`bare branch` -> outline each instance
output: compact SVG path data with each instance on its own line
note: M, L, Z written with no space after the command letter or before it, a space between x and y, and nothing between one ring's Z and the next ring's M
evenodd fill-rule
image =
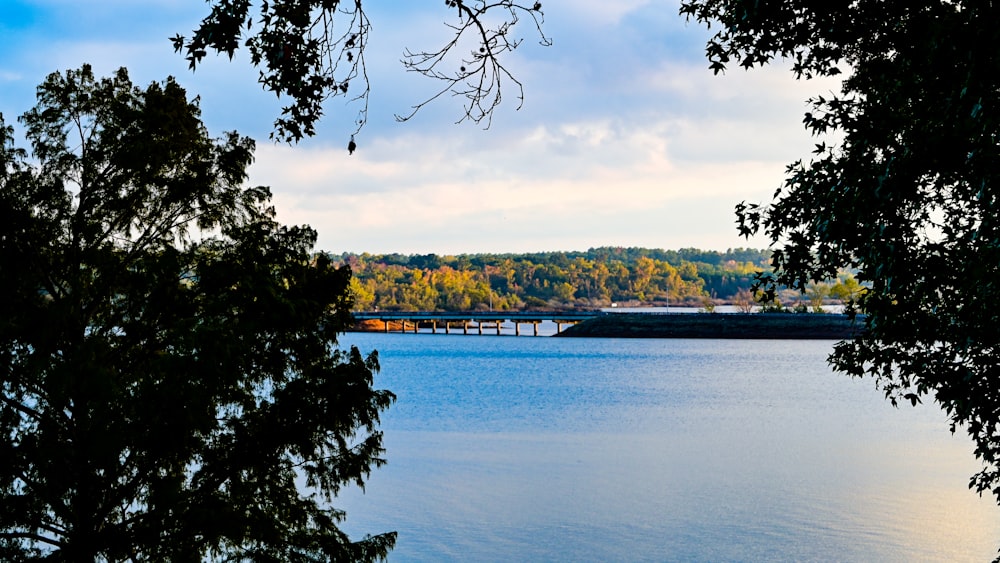
M324 103L334 97L342 96L360 104L352 135L357 135L367 122L370 84L366 69L365 56L371 25L360 0L290 0L260 3L259 20L249 16L251 0L210 0L213 12L200 23L190 40L178 34L171 39L176 52L184 52L191 68L195 70L210 49L232 57L242 41L249 50L252 64L260 69L259 80L264 89L292 99L275 121L271 138L291 143L315 134L315 125L322 115ZM458 24L445 24L455 35L439 49L432 51L406 51L402 62L406 71L421 74L442 82L442 88L429 98L419 103L405 116L396 115L397 121L406 121L422 108L446 92L465 98L464 114L458 121L490 122L494 111L502 102L501 89L511 83L517 89L518 109L523 101L523 86L501 60L521 44L522 39L514 37L514 28L526 14L532 21L543 46L552 43L542 30L543 16L540 2L524 5L511 0L448 0L445 7L455 10ZM470 56L464 57L454 54L470 43Z
M436 51L405 52L402 62L408 72L415 72L442 82L444 86L426 100L413 106L411 113L396 116L397 121L403 122L409 120L422 108L446 93L465 98L464 114L457 122L470 120L476 123L486 122L486 128L490 127L493 111L502 103L502 86L505 81L512 82L517 91L518 109L522 106L524 98L523 84L515 78L502 61L504 55L514 51L523 40L512 36L513 29L520 21L519 14L528 14L540 37L540 44L547 46L552 43L542 30L544 18L539 2L529 7L507 0L490 3L478 1L470 5L460 0L453 0L447 5L457 10L459 24L445 24L455 32L453 39ZM471 50L468 58L462 57L455 61L454 53L460 46L472 42L477 46ZM497 23L491 24L486 17L500 10L505 11L505 16ZM458 65L457 71L440 69L450 65Z
M21 402L12 400L8 397L4 395L0 395L0 400L10 408L12 408L18 411L22 414L33 420L38 421L43 419L43 416L37 411L28 407Z
M6 533L0 533L0 539L24 539L47 544L57 547L63 547L63 543L59 541L35 533L25 532L8 532Z

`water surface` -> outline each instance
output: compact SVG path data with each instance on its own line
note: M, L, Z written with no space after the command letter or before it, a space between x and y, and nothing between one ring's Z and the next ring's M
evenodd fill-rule
M349 513L345 528L353 537L391 529L400 533L391 561L982 561L993 559L1000 537L1000 508L967 490L968 477L978 469L967 437L948 433L944 415L934 406L893 409L868 380L853 380L830 371L825 362L832 341L573 339L463 335L351 334L344 338L365 350L378 349L383 369L376 383L397 393L398 401L382 418L389 464L373 473L365 493L347 491L337 503Z

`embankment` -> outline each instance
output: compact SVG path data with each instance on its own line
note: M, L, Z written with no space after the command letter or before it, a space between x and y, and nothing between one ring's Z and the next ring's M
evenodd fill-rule
M846 315L832 314L755 313L749 314L731 313L669 313L665 314L615 313L588 319L564 330L557 337L674 338L762 339L835 339L840 340L852 338L863 330L864 321L861 316L852 321Z
M383 321L372 319L356 321L348 330L354 332L386 332L386 327ZM389 331L398 332L402 330L402 323L398 321L389 321Z

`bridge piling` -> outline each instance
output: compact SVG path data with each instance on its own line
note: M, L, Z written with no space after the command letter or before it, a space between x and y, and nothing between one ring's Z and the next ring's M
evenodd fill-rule
M359 321L376 321L384 323L380 332L389 333L394 331L394 327L399 326L399 333L410 333L410 322L414 334L420 333L421 323L436 335L439 323L444 323L445 334L451 334L452 323L462 327L462 334L470 334L470 325L475 323L476 332L480 335L493 332L484 329L496 328L496 335L503 335L506 322L513 323L514 336L521 336L521 324L528 323L532 324L532 335L539 336L539 324L552 322L556 327L556 332L561 333L564 325L572 325L586 319L606 314L599 311L508 311L500 312L470 311L454 313L442 312L392 312L376 311L354 313L355 319Z

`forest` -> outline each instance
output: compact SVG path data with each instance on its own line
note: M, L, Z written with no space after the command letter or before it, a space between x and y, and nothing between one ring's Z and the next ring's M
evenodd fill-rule
M351 253L330 256L336 262L349 265L353 273L351 287L357 311L389 310L408 311L433 311L582 309L618 306L696 306L711 311L717 305L733 305L748 312L755 307L756 300L750 289L756 273L769 270L770 253L766 250L738 248L723 252L690 248L671 250L625 247L602 247L581 251L504 254L419 255ZM766 306L772 310L820 311L820 305L846 300L861 289L850 273L843 273L836 279L810 285L805 293L788 290L780 292L778 302Z

